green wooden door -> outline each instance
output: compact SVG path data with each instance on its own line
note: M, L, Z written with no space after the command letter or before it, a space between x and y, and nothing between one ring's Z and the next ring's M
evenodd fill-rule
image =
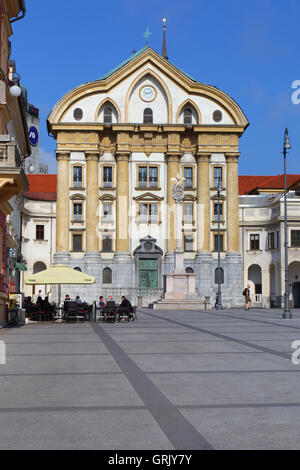
M157 288L158 286L158 260L156 259L140 259L139 262L139 287L144 288Z

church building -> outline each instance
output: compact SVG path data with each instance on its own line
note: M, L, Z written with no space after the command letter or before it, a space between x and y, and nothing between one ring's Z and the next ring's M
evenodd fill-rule
M168 60L165 46L162 56L147 45L111 71L93 82L84 84L68 92L54 107L48 118L48 131L57 141L57 161L56 250L54 257L54 264L67 264L95 276L97 284L85 287L85 296L95 299L109 287L117 288L134 302L141 289L151 289L153 301L159 299L164 287L164 274L174 270L174 252L177 245L176 234L181 232L185 269L196 274L196 291L201 298L210 297L212 302L216 291L218 245L217 214L221 212L221 234L220 238L223 305L228 307L243 304L242 292L244 283L243 266L239 242L239 199L238 178L239 140L249 123L239 105L227 94L215 87L201 83L178 68ZM182 207L182 217L177 218L172 189L176 177L184 177L184 197ZM218 204L217 187L220 180L222 187Z

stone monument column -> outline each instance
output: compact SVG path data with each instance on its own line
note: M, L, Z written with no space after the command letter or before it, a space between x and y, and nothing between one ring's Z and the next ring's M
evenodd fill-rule
M99 152L86 152L86 223L86 253L92 253L99 256L99 234L98 236L99 228L99 194L98 171Z
M70 253L69 246L69 170L70 152L58 152L56 154L58 164L57 175L57 191L56 214L56 252L54 256L54 264L69 264Z
M168 229L168 234L167 253L174 252L176 248L176 207L175 202L173 196L173 189L174 181L179 173L179 167L180 155L175 155L167 155L167 193L168 215L169 222ZM180 220L183 219L181 215Z

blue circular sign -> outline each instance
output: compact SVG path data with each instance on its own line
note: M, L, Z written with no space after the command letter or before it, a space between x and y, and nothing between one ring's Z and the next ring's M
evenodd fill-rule
M31 145L35 146L37 145L39 136L38 133L37 129L33 126L29 128L29 138Z

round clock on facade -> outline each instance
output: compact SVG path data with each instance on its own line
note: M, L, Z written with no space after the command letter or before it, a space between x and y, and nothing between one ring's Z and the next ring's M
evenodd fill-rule
M156 90L151 86L144 86L140 91L140 95L143 100L147 102L153 101L156 97Z

